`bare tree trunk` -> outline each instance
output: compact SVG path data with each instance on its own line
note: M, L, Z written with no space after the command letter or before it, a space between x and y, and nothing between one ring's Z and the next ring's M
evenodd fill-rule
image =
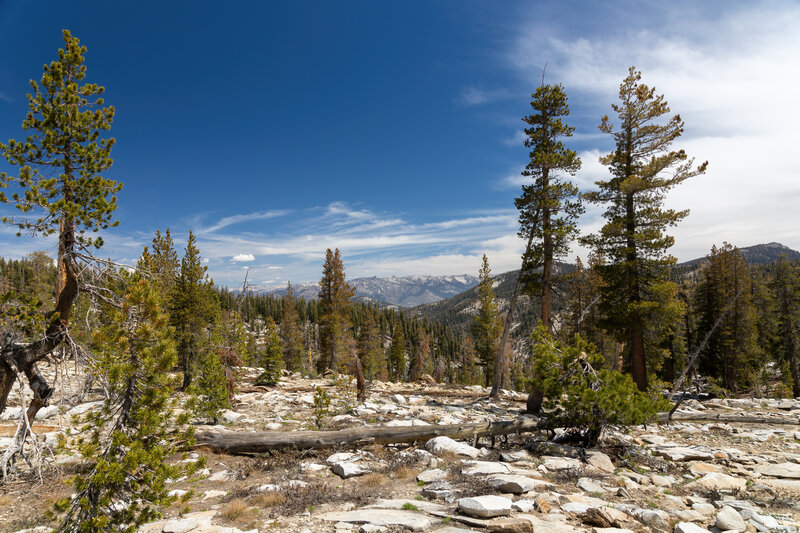
M542 224L543 246L543 259L541 283L542 287L541 304L541 321L549 333L553 334L552 313L552 281L553 259L554 248L552 234L550 208L548 204L549 200L549 169L545 168L542 174L542 194L546 196L542 202Z
M646 358L644 348L644 335L642 321L638 316L634 318L631 331L631 351L632 377L640 391L646 391L648 387L648 380L646 370Z
M353 361L354 374L356 378L357 390L357 402L362 403L366 400L366 383L363 372L362 364L358 355L359 354L354 354L354 363Z
M301 450L326 448L343 446L360 447L372 444L408 443L425 441L438 436L448 436L455 439L464 439L527 432L547 428L550 421L545 419L518 419L514 420L459 425L400 427L377 427L371 426L332 431L264 432L238 432L222 429L207 427L198 430L196 436L196 447L208 447L216 451L227 453L259 453L288 448Z

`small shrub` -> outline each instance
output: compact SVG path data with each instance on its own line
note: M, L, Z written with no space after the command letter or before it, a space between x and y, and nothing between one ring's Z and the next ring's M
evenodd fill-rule
M313 399L314 411L313 409L315 425L316 425L317 429L322 429L324 424L324 419L329 413L331 401L330 397L324 389L317 387Z
M405 510L414 511L419 510L417 506L409 502L407 502L403 504L402 509Z
M549 412L553 427L563 427L573 432L585 444L592 445L596 443L603 429L610 425L633 425L640 424L655 418L657 412L668 408L669 404L662 396L641 393L628 375L601 368L604 362L603 357L594 351L594 347L576 335L573 344L567 344L553 338L541 325L535 331L532 338L534 353L533 383L545 394L544 406Z

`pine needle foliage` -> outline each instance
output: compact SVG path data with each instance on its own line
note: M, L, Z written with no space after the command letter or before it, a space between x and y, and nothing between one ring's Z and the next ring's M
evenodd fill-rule
M581 161L574 150L566 148L562 139L572 136L574 129L563 122L563 117L570 115L565 91L561 85L542 85L533 93L531 104L534 113L522 119L529 127L525 129L525 146L531 149L528 163L521 174L533 181L522 186L522 193L514 202L519 211L520 235L524 240L530 240L531 244L526 250L523 257L522 282L527 292L541 295L542 321L552 330L551 318L552 310L552 286L556 278L553 272L554 259L567 255L571 241L578 235L577 220L583 211L577 187L563 176L572 176L580 169Z
M213 281L208 277L207 267L203 265L194 234L190 231L184 255L181 261L178 277L176 281L170 311L170 319L175 330L180 367L183 372L183 387L187 391L198 368L198 361L201 356L201 343L208 343L208 325L218 323L220 319L220 305L213 287Z
M552 337L543 326L539 325L532 336L533 356L533 384L544 393L544 407L552 421L552 427L563 427L574 433L589 446L596 443L604 428L611 425L636 425L654 419L658 411L667 409L670 405L664 398L656 395L640 392L630 376L603 368L604 358L595 352L595 348L576 335L573 343L567 344Z
M109 396L99 411L85 415L77 443L82 456L93 461L91 471L74 477L73 482L77 493L73 499L59 502L55 508L65 513L57 530L63 533L110 531L134 532L139 525L159 517L157 507L171 504L176 498L168 496L167 479L189 474L199 465L194 462L170 464L166 460L183 447L191 445L193 439L190 430L172 433L174 401L169 397L174 385L169 373L176 363L176 354L167 317L158 306L159 299L150 284L137 274L130 278L128 288L119 307L108 305L101 315L103 322L93 336L93 371L103 376L108 386Z
M653 326L677 318L660 316L658 312L663 306L662 296L676 291L667 288L669 272L677 260L666 253L675 241L666 231L688 215L688 210L679 211L663 208L665 196L673 188L688 179L706 172L707 161L696 167L685 151L670 148L684 131L684 124L679 114L665 119L670 109L663 95L657 95L654 88L641 83L641 73L632 66L619 88L619 103L611 105L619 120L618 127L614 127L608 116L602 118L599 129L612 137L616 145L614 151L601 158L601 163L608 167L612 178L596 182L600 190L583 195L590 202L607 206L604 215L606 222L599 232L586 238L585 243L594 248L597 254L605 258L606 263L597 267L603 279L601 308L604 327L628 348L633 378L640 390L646 390L648 381L646 339ZM650 346L659 344L651 341Z
M326 249L326 257L323 267L323 274L319 283L320 289L318 300L320 309L320 356L317 362L317 370L321 373L328 369L337 370L338 366L347 355L349 341L348 336L351 325L350 320L350 300L353 296L354 292L353 288L346 282L344 268L339 249Z
M478 288L478 296L479 308L471 326L471 330L474 341L475 350L479 359L479 364L484 368L485 385L489 386L493 381L494 373L494 359L497 351L499 338L502 332L502 325L498 315L498 306L496 300L487 256L484 254L479 272L480 282Z
M224 363L222 350L218 349L219 342L218 333L214 332L211 337L203 341L199 346L198 355L196 359L196 374L189 387L186 391L189 397L186 406L196 420L217 424L223 410L230 408L230 397L229 382Z
M261 352L259 364L265 370L257 378L255 384L258 385L273 386L278 383L281 375L281 369L283 365L280 336L279 336L276 325L270 316L267 320L265 331L264 346Z
M110 129L115 111L113 106L104 107L104 88L96 84L80 84L86 76L85 56L86 48L67 30L63 30L64 48L58 50L58 59L45 66L40 82L30 81L33 93L28 95L29 112L22 125L33 132L24 142L9 140L8 144L0 144L0 150L9 162L20 167L18 176L14 177L0 172L0 189L11 188L11 196L0 190L0 202L13 203L18 210L33 217L3 217L1 221L18 226L19 232L48 235L56 233L65 220L75 226L77 243L98 247L102 245L102 238L84 236L86 229L94 232L119 224L111 218L116 207L116 195L123 185L101 175L112 166L111 150L115 142L114 138L100 138L101 133Z

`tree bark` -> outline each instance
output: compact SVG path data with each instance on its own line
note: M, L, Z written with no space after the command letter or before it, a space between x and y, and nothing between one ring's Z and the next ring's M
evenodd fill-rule
M459 425L400 427L362 427L337 431L260 432L238 432L222 429L207 427L198 430L196 436L196 447L208 447L219 452L234 454L245 453L259 453L288 448L301 450L306 449L317 449L344 446L359 447L371 444L409 443L424 441L440 436L446 436L456 439L464 439L527 432L548 428L549 421L545 419L517 419L515 420Z
M800 425L800 418L796 417L792 418L783 416L778 416L774 417L768 416L738 415L727 413L721 413L717 414L709 413L675 413L670 418L669 413L658 413L658 423L667 423L671 420L676 421L709 422L720 422L750 424L787 425Z
M34 395L27 411L28 418L32 422L40 408L46 406L54 391L39 371L36 363L48 356L65 338L67 331L71 310L78 293L78 268L75 262L74 253L75 239L73 221L64 215L60 224L57 266L56 295L54 310L49 316L50 321L42 338L30 343L21 343L10 341L3 345L0 354L2 361L0 365L0 414L5 410L8 396L18 372L23 372Z
M541 285L542 285L541 308L541 320L543 324L547 329L548 333L552 334L553 330L552 317L552 281L553 259L554 248L553 243L551 223L551 214L549 204L549 172L546 167L542 173L542 224L543 246L543 259Z

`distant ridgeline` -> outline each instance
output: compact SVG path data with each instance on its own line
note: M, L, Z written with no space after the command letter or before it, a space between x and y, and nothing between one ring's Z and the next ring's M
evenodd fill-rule
M350 281L357 289L349 309L349 354L369 354L368 379L388 379L389 357L400 358L400 380L429 373L441 382L486 384L485 366L491 362L476 356L471 327L480 306L475 276L415 276L402 278L361 278ZM681 263L673 271L673 279L677 281L685 319L670 337L670 344L660 347L665 362L656 372L668 382L687 353L696 347L714 318L733 296L723 281L737 278L750 284L748 306L737 316L746 318L759 348L753 352L752 369L762 366L768 353L781 353L781 325L787 318L781 314L782 304L779 297L788 285L800 296L800 253L776 242L738 249L722 246L707 257ZM555 270L558 277L553 303L556 330L565 338L577 333L596 345L601 353L612 358L616 342L606 334L595 303L599 280L589 265L558 263ZM0 259L0 295L13 292L34 296L44 302L52 300L55 281L55 270L52 259L44 252L36 252L21 259ZM284 317L284 296L279 293L249 293L244 297L226 288L215 288L223 311L240 310L252 339L251 350L258 350L263 325L270 317L280 328ZM539 319L539 295L529 292L518 300L512 335L512 374L510 387L524 388L529 338ZM294 306L302 337L302 349L309 360L319 354L321 310L312 285L294 287ZM505 314L519 271L511 271L491 277L500 316ZM709 343L709 355L700 369L712 375L718 371L712 355L725 347L724 337ZM400 307L401 303L435 298L440 300L411 307ZM743 258L744 270L726 271L728 263L735 266L737 258ZM462 286L457 295L444 296ZM706 297L712 293L717 295L713 302ZM720 328L725 335L738 333Z

